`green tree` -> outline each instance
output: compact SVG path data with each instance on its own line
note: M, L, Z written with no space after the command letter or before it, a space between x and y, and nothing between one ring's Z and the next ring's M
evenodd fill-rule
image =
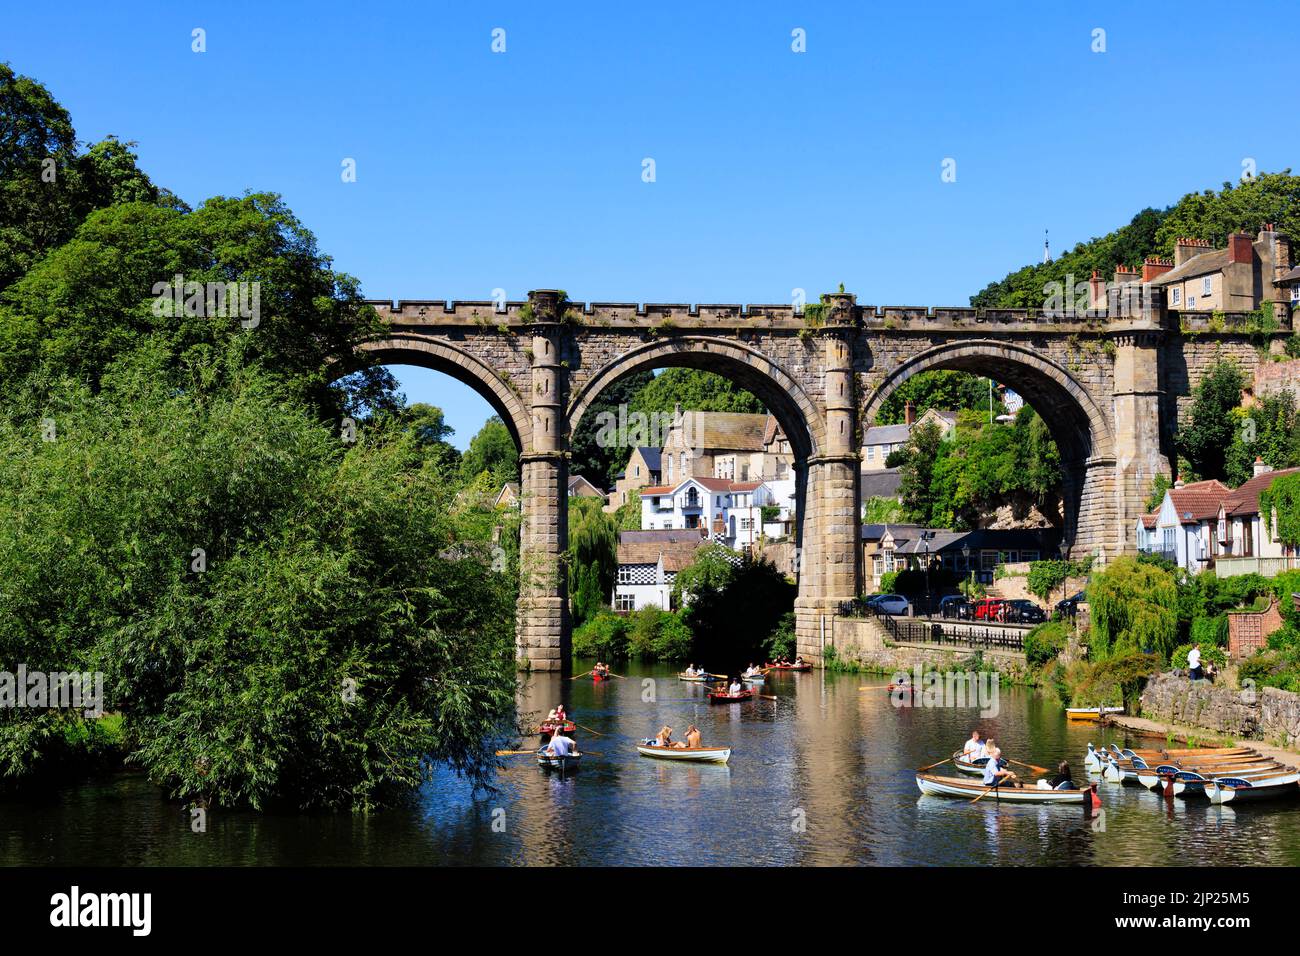
M617 570L617 530L612 517L604 512L600 498L575 496L568 500L569 544L567 562L568 583L571 612L575 624L583 623L609 604Z
M1087 589L1091 620L1089 648L1090 659L1095 662L1111 657L1137 653L1154 654L1162 661L1168 660L1178 633L1178 590L1174 573L1131 557L1120 557L1099 573L1094 573Z
M966 372L955 370L936 370L919 373L907 379L885 399L877 416L877 424L898 424L905 420L905 406L908 401L912 402L918 417L930 409L945 410L973 409L981 411L987 416L990 404L988 379ZM1003 414L1005 410L1001 397L995 393L993 402L995 415Z
M764 407L756 397L729 379L717 374L696 369L674 367L663 370L637 391L630 404L630 411L671 416L677 403L687 410L726 412L763 413Z
M906 458L900 468L900 499L905 512L910 521L929 526L941 526L942 514L932 490L935 480L935 471L939 461L943 436L938 426L931 421L914 428L906 447Z
M467 481L481 474L487 474L493 487L498 489L507 482L517 480L519 476L518 457L519 453L514 440L507 427L499 416L493 415L485 423L478 433L471 439L469 447L461 457L461 480Z
M616 476L624 467L632 450L631 446L602 443L598 438L602 413L619 417L620 406L631 406L639 392L654 381L653 371L646 370L631 373L617 380L601 392L588 408L574 433L572 447L571 473L584 476L598 487L605 488L612 487Z
M1234 487L1252 478L1255 459L1260 458L1273 469L1283 469L1300 465L1300 418L1297 414L1294 396L1289 390L1262 395L1248 409L1236 409L1231 442L1225 457L1226 482Z
M1194 391L1194 399L1188 414L1186 423L1179 431L1177 442L1180 450L1188 462L1196 480L1213 479L1224 480L1227 476L1227 454L1236 434L1237 420L1234 411L1240 403L1245 379L1240 367L1231 360L1221 359L1208 369Z

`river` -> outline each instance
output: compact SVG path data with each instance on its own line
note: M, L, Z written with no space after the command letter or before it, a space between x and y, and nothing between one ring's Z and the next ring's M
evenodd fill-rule
M677 681L671 668L628 665L618 671L629 679L598 683L542 674L529 676L521 692L521 710L543 712L562 699L579 724L578 743L589 752L580 770L565 776L541 770L530 756L504 757L496 794L474 793L451 773L439 773L410 808L368 814L274 814L213 810L204 833L192 832L188 813L137 773L122 773L61 788L41 799L0 801L0 860L7 864L110 865L668 865L928 865L967 864L1132 865L1300 865L1300 800L1230 808L1177 799L1171 805L1140 788L1101 783L1104 814L1091 821L1080 806L1008 806L920 795L912 771L957 749L975 726L996 738L1007 755L1046 767L1068 758L1078 779L1086 779L1081 758L1089 741L1125 743L1124 734L1067 722L1061 710L1021 688L1001 688L997 715L983 719L974 707L895 708L880 676L814 673L773 675L764 690L779 699L710 707L700 686ZM679 764L641 758L631 745L668 722L680 736L692 721L700 726L705 742L734 748L728 766Z

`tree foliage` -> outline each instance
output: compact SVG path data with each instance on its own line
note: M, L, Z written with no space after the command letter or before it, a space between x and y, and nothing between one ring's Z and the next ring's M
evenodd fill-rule
M1178 439L1179 450L1188 462L1193 480L1227 479L1227 453L1237 429L1237 416L1233 413L1240 403L1245 378L1239 366L1233 360L1221 359L1208 369L1195 389L1193 402L1188 412L1186 424L1179 430Z
M1091 615L1089 654L1093 662L1136 653L1156 655L1160 660L1167 661L1174 646L1178 628L1178 590L1174 574L1131 557L1120 557L1092 578L1086 591Z
M460 458L460 479L466 482L480 475L486 475L492 488L499 490L506 482L515 481L519 478L518 449L512 436L507 427L499 416L493 414L471 440L468 448Z
M617 571L617 530L612 516L603 511L601 498L575 496L568 499L569 543L567 562L568 586L572 618L575 625L583 623L600 610L608 606Z
M905 404L911 401L918 417L931 409L942 410L977 410L987 416L989 411L989 384L986 378L958 370L934 370L916 374L906 380L885 399L877 416L876 424L901 424L905 419ZM995 392L993 398L994 416L1004 414L1006 410L1000 396Z

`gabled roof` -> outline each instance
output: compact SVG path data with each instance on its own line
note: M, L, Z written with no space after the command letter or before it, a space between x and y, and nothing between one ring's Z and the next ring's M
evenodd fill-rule
M1297 265L1281 277L1278 283L1288 283L1300 281L1300 265Z
M1158 520L1158 514L1152 514L1150 515L1142 515L1141 520L1142 524L1145 529L1150 530L1155 528Z
M762 451L763 441L767 416L762 414L718 412L688 411L683 413L681 424L684 439L693 447L705 451Z
M656 472L661 469L661 449L645 446L639 446L634 450L639 452L647 467L652 471Z
M621 565L656 564L663 558L665 571L678 571L690 564L697 549L709 540L702 533L703 529L662 529L660 530L626 531L619 533L617 549L617 563Z
M889 468L876 470L864 470L860 472L861 498L865 500L874 497L897 498L901 484L901 472L899 468Z
M1228 263L1228 248L1210 251L1194 256L1173 269L1153 278L1149 283L1154 286L1161 286L1187 279L1222 271Z
M1272 480L1280 476L1300 472L1300 467L1267 472L1253 477L1231 492L1223 501L1223 507L1226 515L1234 517L1259 514L1259 495L1271 484Z
M863 445L896 444L902 444L908 440L911 426L904 424L872 426L866 430L863 440Z
M1231 493L1231 489L1217 480L1206 480L1168 489L1167 494L1173 505L1180 523L1194 523L1200 521L1217 519L1220 505Z
M574 475L569 478L567 486L568 492L572 494L595 496L603 496L604 493L587 479L580 475Z

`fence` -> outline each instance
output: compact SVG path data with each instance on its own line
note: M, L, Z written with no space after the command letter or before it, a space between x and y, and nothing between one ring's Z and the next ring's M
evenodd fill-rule
M879 613L876 618L893 640L899 643L919 643L979 649L997 649L1024 652L1024 635L1030 628L1011 625L980 625L942 622L926 619L905 618Z

